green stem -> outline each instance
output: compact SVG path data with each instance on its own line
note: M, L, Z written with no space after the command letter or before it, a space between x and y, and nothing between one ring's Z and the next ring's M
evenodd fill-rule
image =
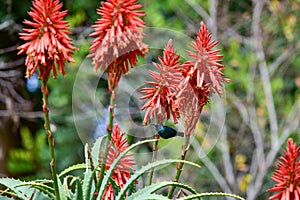
M105 172L106 160L108 155L109 149L109 145L111 141L111 136L113 129L114 108L115 100L115 93L114 89L112 89L110 97L109 116L109 120L107 126L107 136L105 149L103 159L101 165L101 169L99 178L92 198L94 200L96 200L97 196L98 196L99 190L101 186L102 181L104 177Z
M87 152L88 158L90 162L92 172L93 171L94 171L95 168L94 165L91 152L89 147L87 150ZM97 183L97 177L95 176L93 178L95 186Z
M190 146L190 135L185 135L185 142L182 152L181 156L181 160L185 160L186 154ZM178 182L181 174L184 163L182 162L181 162L177 164L177 170L175 178L174 177L174 182ZM168 196L169 199L171 199L176 187L174 184L169 191Z
M160 137L158 133L156 133L155 138L157 139L153 144L153 152L152 159L152 163L156 161L158 146L158 141ZM151 185L152 184L153 172L154 174L154 169L153 167L149 173L148 185Z
M55 155L54 148L55 143L54 142L54 138L50 128L49 112L48 101L48 95L47 80L43 80L42 87L43 101L43 105L44 119L45 123L44 127L47 133L48 137L48 141L49 149L51 156L51 160L50 165L52 176L53 179L55 192L56 200L60 200L60 196L58 184L57 175Z

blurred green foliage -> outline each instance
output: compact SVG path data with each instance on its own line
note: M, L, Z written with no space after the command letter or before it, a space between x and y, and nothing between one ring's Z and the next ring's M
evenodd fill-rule
M246 105L252 105L257 115L259 128L265 132L264 138L267 143L271 139L265 95L257 66L253 66L258 59L253 50L253 42L251 37L252 10L253 6L252 1L226 0L218 2L216 18L218 29L214 36L221 42L218 47L222 49L224 69L226 76L230 78L231 82L225 85L227 97L223 99L226 105L226 125L228 132L228 143L235 174L240 180L238 186L232 190L239 194L245 194L248 185L252 178L242 166L249 166L254 148L254 140L248 127L243 125L243 120L234 104L235 96ZM88 35L91 31L90 27L98 18L96 11L101 1L85 0L64 0L64 9L68 10L67 20L73 29L73 37L75 45L80 49L73 53L76 63L67 65L67 76L49 80L49 94L51 126L55 135L58 172L72 164L82 161L83 157L83 145L77 133L72 114L72 97L73 87L77 72L86 57L91 40ZM271 0L265 6L261 18L261 23L266 64L270 64L283 54L290 51L290 56L274 69L270 68L271 88L274 95L274 103L280 124L284 122L300 94L299 90L300 68L300 51L292 47L299 45L300 29L300 1L291 0L285 1ZM189 0L141 0L146 14L144 18L147 27L157 27L171 29L192 37L198 29L200 21L205 20L188 2L194 2L194 5L199 5L209 14L212 1ZM10 151L7 166L10 172L16 176L33 176L42 177L46 174L50 175L48 169L49 158L46 146L45 134L43 130L43 124L41 120L36 126L41 130L34 132L23 126L20 130L22 148L17 148ZM31 5L30 0L13 0L11 5L6 2L0 5L0 23L11 17L19 27L23 20L29 18L27 14ZM183 179L187 180L200 191L216 191L221 189L206 167L195 172L183 174ZM209 128L204 120L209 120L204 113L203 120L195 135L195 139L208 148L214 144L202 134ZM223 173L223 164L219 148L213 148L208 155L212 161ZM99 83L96 95L106 106L108 102L105 90L106 84ZM266 199L265 189L272 185L270 178L272 172L270 171L265 178L265 183L258 198ZM161 50L149 50L152 55L149 61L140 59L140 63L157 61L157 56L161 54ZM191 161L202 162L196 152L191 151L188 156ZM175 141L174 153L178 151L181 142ZM159 172L158 176L168 176L168 170ZM90 73L93 73L93 66L90 66L90 70L85 77L90 80ZM300 136L295 134L294 137L296 142L300 142ZM161 141L160 146L167 146L169 142ZM34 110L40 110L41 104L37 103ZM249 93L254 93L254 98L249 100ZM265 150L270 149L270 144L266 143ZM96 127L88 127L92 130Z
M19 177L23 177L27 180L38 177L48 177L48 163L50 159L48 155L48 150L46 142L46 136L42 130L37 132L34 137L27 127L21 127L20 132L22 148L16 148L9 151L9 158L6 164L9 172L15 176Z

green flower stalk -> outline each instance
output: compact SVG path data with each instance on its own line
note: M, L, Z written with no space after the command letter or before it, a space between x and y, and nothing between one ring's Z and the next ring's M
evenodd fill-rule
M93 25L94 31L90 36L96 37L90 47L90 52L89 57L92 57L95 70L100 69L108 74L108 80L109 90L117 89L118 83L122 75L128 72L130 67L134 67L137 62L137 56L144 56L148 49L147 45L142 42L143 35L142 29L145 25L143 20L138 17L146 16L145 15L143 10L138 10L143 7L135 0L109 0L101 2L101 7L97 10L101 18L97 20L95 25Z
M130 146L127 144L127 140L125 136L125 132L121 133L120 129L117 123L115 123L111 137L111 142L108 147L109 151L108 155L105 162L105 169L108 170L116 158ZM135 160L134 162L133 154L128 154L122 158L114 170L111 177L120 188L124 186L131 175L131 171L133 171L132 167L135 165ZM108 183L104 192L102 200L103 199L114 199L115 192L113 187L111 183ZM103 162L101 163L104 163L104 159Z
M203 106L207 104L210 96L214 93L216 93L221 96L222 94L222 86L223 82L229 82L230 80L224 77L222 70L224 67L221 63L222 55L219 55L220 50L212 50L219 43L215 40L211 40L211 34L208 30L205 24L201 21L200 28L191 45L194 51L188 51L189 55L192 58L180 66L179 71L181 71L183 79L178 86L177 103L179 105L180 113L183 117L184 126L185 142L181 156L181 159L184 160L190 145L190 137L193 133L201 113ZM174 179L175 183L179 181L180 175L183 167L183 163L179 163L177 166L177 172ZM171 199L176 186L172 186L167 196Z
M97 12L102 17L97 20L95 25L93 25L94 31L90 36L96 37L90 47L90 52L89 57L93 57L93 63L96 70L100 69L108 75L108 88L111 93L109 111L109 121L107 125L107 139L101 166L100 176L95 189L93 199L96 199L104 176L106 163L109 151L109 145L111 141L111 135L113 131L113 124L115 101L115 96L118 88L118 84L122 74L126 74L129 70L130 67L134 67L137 62L137 56L145 56L145 54L148 50L147 45L142 42L143 35L142 28L145 26L143 20L138 17L145 16L144 11L139 10L142 6L135 0L108 0L104 2L101 2L101 5Z
M53 181L54 183L55 195L58 200L60 199L57 176L54 147L54 136L50 128L47 82L50 76L51 70L53 70L53 76L57 77L56 66L63 75L65 75L64 64L66 62L75 62L71 55L72 55L72 51L77 49L72 44L71 39L67 36L70 34L67 22L63 19L67 12L68 11L60 11L62 4L57 0L33 0L33 6L28 14L34 21L25 20L24 23L32 28L23 28L24 33L20 33L20 38L27 42L19 47L20 51L18 54L27 53L25 64L27 66L26 77L28 78L35 73L36 70L39 69L39 79L42 79L42 86L41 91L43 95L43 108L45 125L45 129L48 136L48 141L51 158L50 164Z
M181 78L181 74L176 68L179 64L179 55L177 55L172 43L172 40L170 39L163 52L164 56L158 58L161 64L153 63L160 72L149 71L150 75L155 81L147 81L146 83L152 87L142 88L141 92L146 95L140 98L143 100L148 99L148 102L145 103L141 109L146 109L146 113L144 119L144 124L148 124L147 123L149 119L155 119L157 124L162 124L164 120L169 119L172 115L175 123L177 123L177 118L179 118L179 108L176 102L176 87L180 82ZM155 162L158 148L158 140L153 143L153 151L152 162ZM149 173L148 186L152 183L154 168ZM156 139L159 139L160 137L158 133L156 133Z
M150 76L155 80L146 82L150 87L143 88L142 93L146 94L141 98L142 100L149 99L142 108L147 110L144 119L146 125L149 119L155 120L157 124L162 124L172 116L175 124L179 118L182 118L184 125L185 144L183 146L183 150L180 158L185 161L190 144L190 137L193 133L200 116L203 106L207 104L210 96L214 93L222 96L222 82L229 82L229 79L225 78L222 72L224 66L220 64L222 56L218 54L221 50L211 50L217 45L218 41L211 40L211 36L205 24L201 21L199 30L191 45L194 51L188 51L190 58L191 59L180 65L179 56L174 48L171 39L164 50L164 58L159 58L160 64L153 63L159 72L149 71ZM177 164L177 170L174 181L178 183L183 167L183 163ZM167 197L171 198L176 186L171 187ZM149 176L149 184L152 184L153 169ZM157 147L155 142L154 147L154 155L156 155ZM156 160L153 157L152 161Z

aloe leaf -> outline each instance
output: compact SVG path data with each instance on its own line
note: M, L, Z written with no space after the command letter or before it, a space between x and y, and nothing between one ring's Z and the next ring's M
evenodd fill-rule
M155 183L145 187L141 189L135 193L125 199L128 200L134 200L143 199L147 198L147 195L151 195L152 194L158 190L168 186L170 186L174 185L181 188L185 189L193 194L197 194L197 192L191 187L187 185L181 183L173 182L158 182L160 183Z
M136 147L142 144L156 141L156 139L148 139L150 140L146 140L138 142L132 145L127 149L120 154L114 161L111 165L109 169L106 173L106 175L105 175L100 188L98 197L96 198L100 200L102 196L109 181L109 179L114 170L118 163L121 159L124 156L131 150Z
M120 192L116 199L122 199L124 196L130 184L136 180L143 174L149 170L156 167L168 164L175 163L179 163L179 162L191 165L196 167L200 168L202 167L197 164L189 161L183 160L169 159L167 159L163 160L157 161L153 163L149 163L149 164L144 166L133 174L123 187L122 187Z

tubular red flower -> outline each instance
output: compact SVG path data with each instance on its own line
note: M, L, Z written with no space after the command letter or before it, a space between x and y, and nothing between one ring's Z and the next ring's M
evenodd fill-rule
M179 110L179 105L176 104L176 98L177 88L182 78L181 73L177 69L179 62L179 55L177 55L175 50L172 44L172 40L169 41L163 52L164 55L163 58L159 57L159 60L161 64L153 63L160 73L149 70L150 76L155 80L151 82L145 82L154 87L144 88L140 91L145 94L141 99L150 99L144 105L141 109L147 109L144 120L144 124L147 124L149 117L152 119L156 118L156 123L162 124L163 121L170 118L171 113L176 124L179 117L180 117Z
M201 21L201 26L191 46L195 51L188 51L191 59L180 65L179 62L179 55L177 55L170 40L164 51L164 58L159 58L159 60L162 65L154 64L158 69L160 73L150 71L150 76L156 81L150 82L145 82L155 87L141 89L145 95L140 99L149 99L147 103L141 108L143 109L147 108L144 120L145 124L150 117L151 119L156 118L156 123L161 123L165 120L170 118L170 113L172 113L175 124L179 116L183 116L184 126L184 133L187 135L191 135L194 131L196 125L200 116L203 106L207 104L212 93L222 94L222 82L229 82L229 79L225 78L222 72L224 66L220 64L222 56L217 54L221 51L219 50L211 50L217 45L217 41L211 39L211 33L209 33L205 24Z
M222 83L231 81L224 77L222 70L225 67L221 64L222 60L220 59L224 56L218 54L221 50L211 50L219 43L215 40L211 40L211 34L208 30L205 24L202 21L200 24L200 29L197 33L197 35L191 45L194 51L187 51L192 59L192 60L188 61L183 65L184 69L184 73L187 78L182 84L186 84L190 78L193 79L193 88L203 88L203 87L207 89L210 95L216 91L220 96L222 93Z
M127 143L127 139L125 137L125 133L120 133L120 129L117 123L115 123L113 129L113 131L111 137L112 141L110 145L109 146L109 151L108 156L106 162L106 170L108 170L114 161L122 152L126 150L129 146ZM135 164L135 162L132 154L127 154L120 160L113 172L111 177L120 188L122 188L127 181L129 180L130 176L130 171ZM114 198L114 191L113 187L111 183L110 182L107 186L102 199L106 199L113 200Z
M208 86L206 85L201 86L203 87L198 87L197 84L197 77L193 74L187 74L186 68L187 69L192 69L194 65L189 62L184 63L186 64L181 65L181 69L185 69L182 72L183 80L178 87L180 89L177 95L178 96L177 100L177 104L179 104L180 109L180 113L183 117L184 127L184 134L189 135L193 134L195 128L201 113L204 105L206 105L209 101L209 93Z
M189 60L183 64L179 68L183 75L184 79L177 88L181 88L177 95L178 97L177 101L180 106L180 112L183 116L184 126L185 128L184 133L188 135L192 134L194 130L201 113L203 106L209 102L209 97L215 92L222 96L222 83L231 81L223 76L222 69L225 67L219 63L223 62L221 61L222 55L217 55L221 50L211 50L219 43L216 41L211 39L211 33L209 33L207 27L202 21L200 24L200 29L191 45L194 51L188 51L188 52L192 60Z
M300 168L299 153L300 147L295 144L291 138L289 138L287 144L286 151L283 151L284 156L281 156L279 161L277 170L273 173L272 179L278 184L275 184L272 188L267 191L269 192L276 192L278 193L274 195L269 198L270 200L277 199L292 200L296 200L300 199Z
M93 62L96 71L101 66L101 70L108 72L109 85L109 89L115 88L121 77L121 75L127 73L129 69L129 63L132 68L137 62L137 55L144 56L148 50L146 45L141 41L144 35L141 30L144 26L144 22L138 17L145 16L144 12L141 10L136 10L142 7L136 0L107 0L107 2L102 2L100 7L97 12L101 17L93 27L95 31L90 36L97 36L92 43L90 49L90 53L89 57L93 57Z
M55 64L57 65L59 71L65 76L64 63L67 62L76 62L72 57L72 50L77 50L72 44L71 39L67 36L70 34L67 22L63 19L67 12L68 11L60 11L62 4L57 0L33 0L33 6L28 14L32 17L33 21L24 20L24 24L32 27L31 29L27 28L24 28L24 33L20 33L20 38L28 42L19 47L20 50L18 54L27 53L25 64L27 66L26 77L32 76L38 67L39 69L39 78L46 80L49 78L51 70L52 68L54 77L57 77L57 74Z

